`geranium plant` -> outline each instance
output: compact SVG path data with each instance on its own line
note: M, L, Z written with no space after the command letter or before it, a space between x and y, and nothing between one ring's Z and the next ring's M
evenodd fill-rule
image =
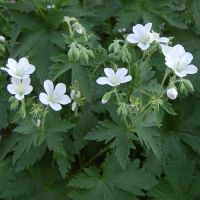
M57 0L51 1L41 0L33 1L21 0L8 2L0 1L2 31L0 39L1 60L0 85L0 198L7 199L28 200L61 199L84 200L115 200L156 199L193 200L200 198L199 156L200 152L199 117L199 93L198 56L195 52L198 46L191 47L191 37L199 44L198 35L200 31L195 4L199 5L197 0L191 2L181 1L182 8L174 1L116 1L114 7L112 0L91 1L65 0Z

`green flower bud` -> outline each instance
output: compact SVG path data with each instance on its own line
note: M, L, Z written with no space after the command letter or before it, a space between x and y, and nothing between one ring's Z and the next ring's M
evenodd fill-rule
M92 51L87 49L86 48L86 53L91 57L95 58L95 57Z
M187 93L187 90L184 83L182 82L181 81L179 88L182 94L183 93Z
M118 42L119 41L114 41L114 51L115 53L119 51L120 50L120 46Z
M109 53L110 52L114 51L114 43L111 43L108 48Z
M82 59L87 63L88 63L89 58L87 53L84 51L82 51L81 54Z
M73 53L73 54L75 58L75 60L79 60L80 56L80 50L79 52L78 47L77 49L75 45L74 44Z
M26 111L24 106L22 106L19 111L20 116L23 118L25 118L26 114Z
M106 102L110 99L111 95L111 92L106 92L108 93L105 93L102 99L102 104L108 103Z
M189 80L185 79L183 79L185 86L190 90L194 91L193 86Z
M11 96L8 101L9 102L13 102L17 99L13 96Z
M10 107L11 110L16 110L18 108L19 102L16 98L11 104Z

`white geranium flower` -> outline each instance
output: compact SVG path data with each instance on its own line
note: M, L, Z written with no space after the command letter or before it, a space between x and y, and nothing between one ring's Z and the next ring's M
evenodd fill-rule
M154 34L150 33L151 26L152 28L152 23L148 23L144 26L140 24L135 25L137 26L133 26L133 33L135 34L129 34L126 39L128 41L131 43L137 43L137 46L141 48L143 50L145 50L151 45L149 44L153 42L153 35Z
M0 42L5 42L5 37L4 37L0 35Z
M152 32L153 36L153 40L157 41L155 42L164 43L168 43L169 41L169 39L165 37L160 37L159 34L153 31Z
M61 83L59 83L55 86L55 90L54 87L53 82L49 80L46 80L44 83L44 88L46 92L47 93L40 93L39 98L39 99L42 103L46 105L50 105L51 108L56 111L61 110L62 108L61 104L65 105L71 102L71 100L68 95L64 95L65 91L66 93L66 88L65 84Z
M191 64L190 64L193 58L192 54L187 52L185 52L185 50L182 45L179 45L179 44L172 47L170 47L165 45L161 45L162 51L165 56L165 64L170 68L175 71L175 74L180 77L184 77L188 74L194 74L198 71L197 67Z
M111 86L116 86L122 84L120 83L125 83L131 80L132 80L132 76L128 75L129 76L124 76L127 74L128 70L126 68L122 68L118 69L116 73L115 73L113 69L109 68L105 68L104 71L107 76L108 77L101 77L96 80L97 83L101 85L107 84Z
M167 89L167 96L172 100L176 99L176 98L178 94L177 90L174 88L169 88L171 89Z
M47 9L52 9L56 7L53 5L47 5Z
M18 63L13 59L11 58L9 58L7 64L6 63L7 68L1 67L1 71L2 70L6 71L9 75L16 78L23 79L28 78L30 75L31 74L35 71L35 66L34 66L30 64L29 63L28 59L24 57L20 59Z
M21 79L23 80L13 77L11 79L11 83L13 84L9 84L7 87L7 90L12 94L14 94L16 99L20 100L24 99L24 95L28 95L33 89L33 88L30 84L30 79L29 77L25 79Z

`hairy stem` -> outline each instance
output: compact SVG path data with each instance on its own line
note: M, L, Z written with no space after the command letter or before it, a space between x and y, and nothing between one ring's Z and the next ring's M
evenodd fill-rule
M112 144L112 143L108 145L103 149L101 150L96 154L88 161L76 172L75 172L74 176L78 174L80 172L94 160L98 157L104 153L109 150Z
M40 14L43 19L46 20L46 17L42 11L33 0L30 0L31 2L36 8Z

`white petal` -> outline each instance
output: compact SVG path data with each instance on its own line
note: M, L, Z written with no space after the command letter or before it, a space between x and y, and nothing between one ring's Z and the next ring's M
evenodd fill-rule
M27 78L22 80L22 83L25 87L29 85L30 83L30 78L29 77Z
M9 93L14 94L18 93L16 92L16 88L13 84L9 84L7 87L7 91L8 89Z
M21 84L21 80L19 78L13 77L11 79L11 83L16 86L20 84Z
M114 79L116 75L115 74L114 70L110 68L104 68L104 71L107 77L111 80L113 80L113 77Z
M54 86L52 81L48 80L44 81L44 88L47 94L50 95L52 94L54 90Z
M132 81L132 76L128 75L128 76L123 77L120 79L120 83L125 83L130 81L131 79Z
M175 71L175 74L180 77L181 77L181 78L186 76L187 74L187 72L185 71L181 71L179 72Z
M166 56L169 52L171 52L173 48L166 45L161 44L160 46L161 46L163 54Z
M144 44L142 43L138 43L137 47L138 46L139 47L143 50L145 50L150 46L149 43Z
M178 44L173 47L173 51L176 52L176 56L177 54L181 56L185 54L185 50L183 46L179 44Z
M57 98L56 99L57 102L61 104L65 105L71 102L71 100L68 95L62 95Z
M39 98L39 99L41 102L42 103L46 105L48 105L50 103L48 97L48 95L44 93L40 93Z
M24 72L27 74L32 74L35 70L35 66L30 64L26 65L24 67Z
M185 53L181 59L180 61L180 65L182 66L186 66L191 63L191 62L193 58L192 54L190 53Z
M138 43L140 41L140 37L139 39L135 34L129 34L126 39L128 42L133 43Z
M167 43L169 42L169 39L165 37L161 37L157 40L160 42Z
M30 85L29 85L25 87L24 95L28 95L30 92L31 94L31 92L33 89L34 88Z
M58 103L54 103L50 102L50 105L53 110L58 111L62 109L62 106Z
M8 68L15 72L16 72L17 64L17 63L14 59L10 58L9 57L8 62L6 65Z
M55 87L54 91L54 95L57 96L63 95L66 91L66 85L62 83L58 83Z
M115 85L110 81L111 80L106 77L101 77L97 79L96 82L101 85L103 85L107 84L113 86Z
M133 32L138 36L140 36L144 34L145 30L143 25L139 24L137 24L137 25L133 27Z
M127 74L128 70L125 68L121 68L117 70L116 75L117 80L121 78L119 77L123 77Z
M24 95L22 95L16 94L15 97L16 99L20 100L24 99Z
M150 32L152 25L152 23L147 23L144 27L146 31L146 32Z
M188 65L182 69L187 72L189 74L193 74L197 73L198 70L196 66L192 65Z
M8 68L2 67L1 66L1 70L8 72Z
M29 62L27 58L24 57L20 59L18 63L18 65L23 66L27 66L25 65L29 64Z

